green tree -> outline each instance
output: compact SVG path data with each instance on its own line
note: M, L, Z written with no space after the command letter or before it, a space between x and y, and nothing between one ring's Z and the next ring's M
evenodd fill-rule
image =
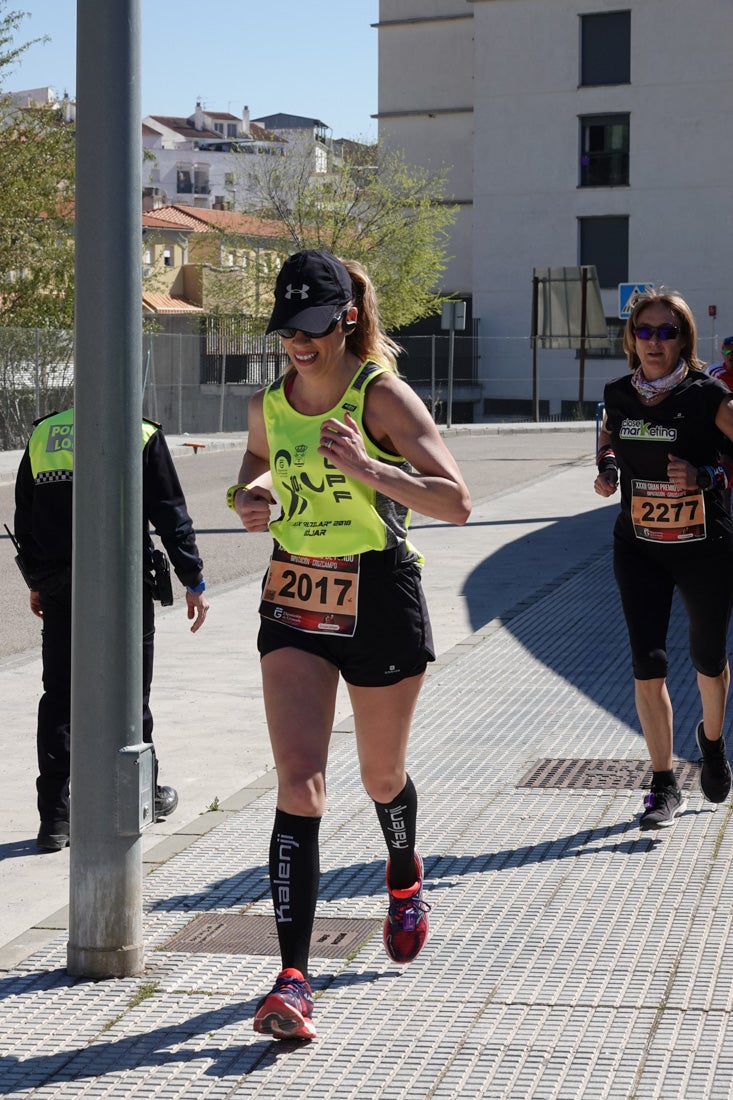
M73 133L63 124L58 111L45 107L20 110L4 90L19 58L32 45L45 38L14 45L15 34L28 13L7 10L6 0L0 0L0 186L3 196L0 212L0 294L2 309L0 328L0 448L23 447L34 418L68 403L73 383L72 352L74 251L73 246L73 208L74 146Z
M3 88L18 59L37 39L19 46L13 45L13 37L27 13L6 10L5 0L0 0L0 192L4 196L0 212L0 279L2 283L2 322L4 326L66 328L73 327L74 297L73 199L75 152L73 128L63 121L60 109L44 105L20 109Z
M246 157L247 174L244 189L256 214L278 220L286 229L289 252L305 248L324 248L339 256L364 263L377 290L383 322L388 329L401 327L441 310L439 282L446 265L447 229L455 220L457 209L446 199L447 169L436 174L407 163L402 153L372 145L349 144L341 160L322 176L313 172L311 152L307 146L282 156Z

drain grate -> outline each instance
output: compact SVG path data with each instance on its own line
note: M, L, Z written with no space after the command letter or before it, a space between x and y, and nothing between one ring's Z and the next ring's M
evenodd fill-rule
M208 954L246 954L279 957L279 947L274 917L251 914L218 914L206 913L199 915L162 945L163 950ZM309 951L315 956L330 958L346 958L355 952L382 927L382 921L377 919L316 918Z
M535 788L624 789L648 788L653 774L648 761L634 760L545 758L537 761L518 783L518 787ZM699 764L676 761L674 767L680 787L689 787L697 783L699 775Z

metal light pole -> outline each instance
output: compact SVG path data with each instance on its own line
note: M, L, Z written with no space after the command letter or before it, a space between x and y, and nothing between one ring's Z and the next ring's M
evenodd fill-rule
M152 763L150 747L142 744L142 515L141 124L140 68L141 0L77 0L76 346L72 638L70 917L66 967L71 975L93 978L125 977L143 970L141 823L152 816Z

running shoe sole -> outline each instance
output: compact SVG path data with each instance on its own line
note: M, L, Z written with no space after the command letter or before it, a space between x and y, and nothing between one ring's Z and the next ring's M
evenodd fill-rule
M270 1035L277 1039L312 1039L317 1037L315 1027L310 1019L306 1018L291 1005L282 999L279 995L273 993L268 995L256 1014L253 1023L254 1030L259 1033Z

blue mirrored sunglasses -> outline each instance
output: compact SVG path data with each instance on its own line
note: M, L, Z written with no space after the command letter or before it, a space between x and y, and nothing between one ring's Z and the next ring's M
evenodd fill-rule
M677 339L680 335L680 330L678 326L670 323L665 323L658 326L641 324L635 328L635 336L639 339L645 341L655 337L662 341L672 340Z

